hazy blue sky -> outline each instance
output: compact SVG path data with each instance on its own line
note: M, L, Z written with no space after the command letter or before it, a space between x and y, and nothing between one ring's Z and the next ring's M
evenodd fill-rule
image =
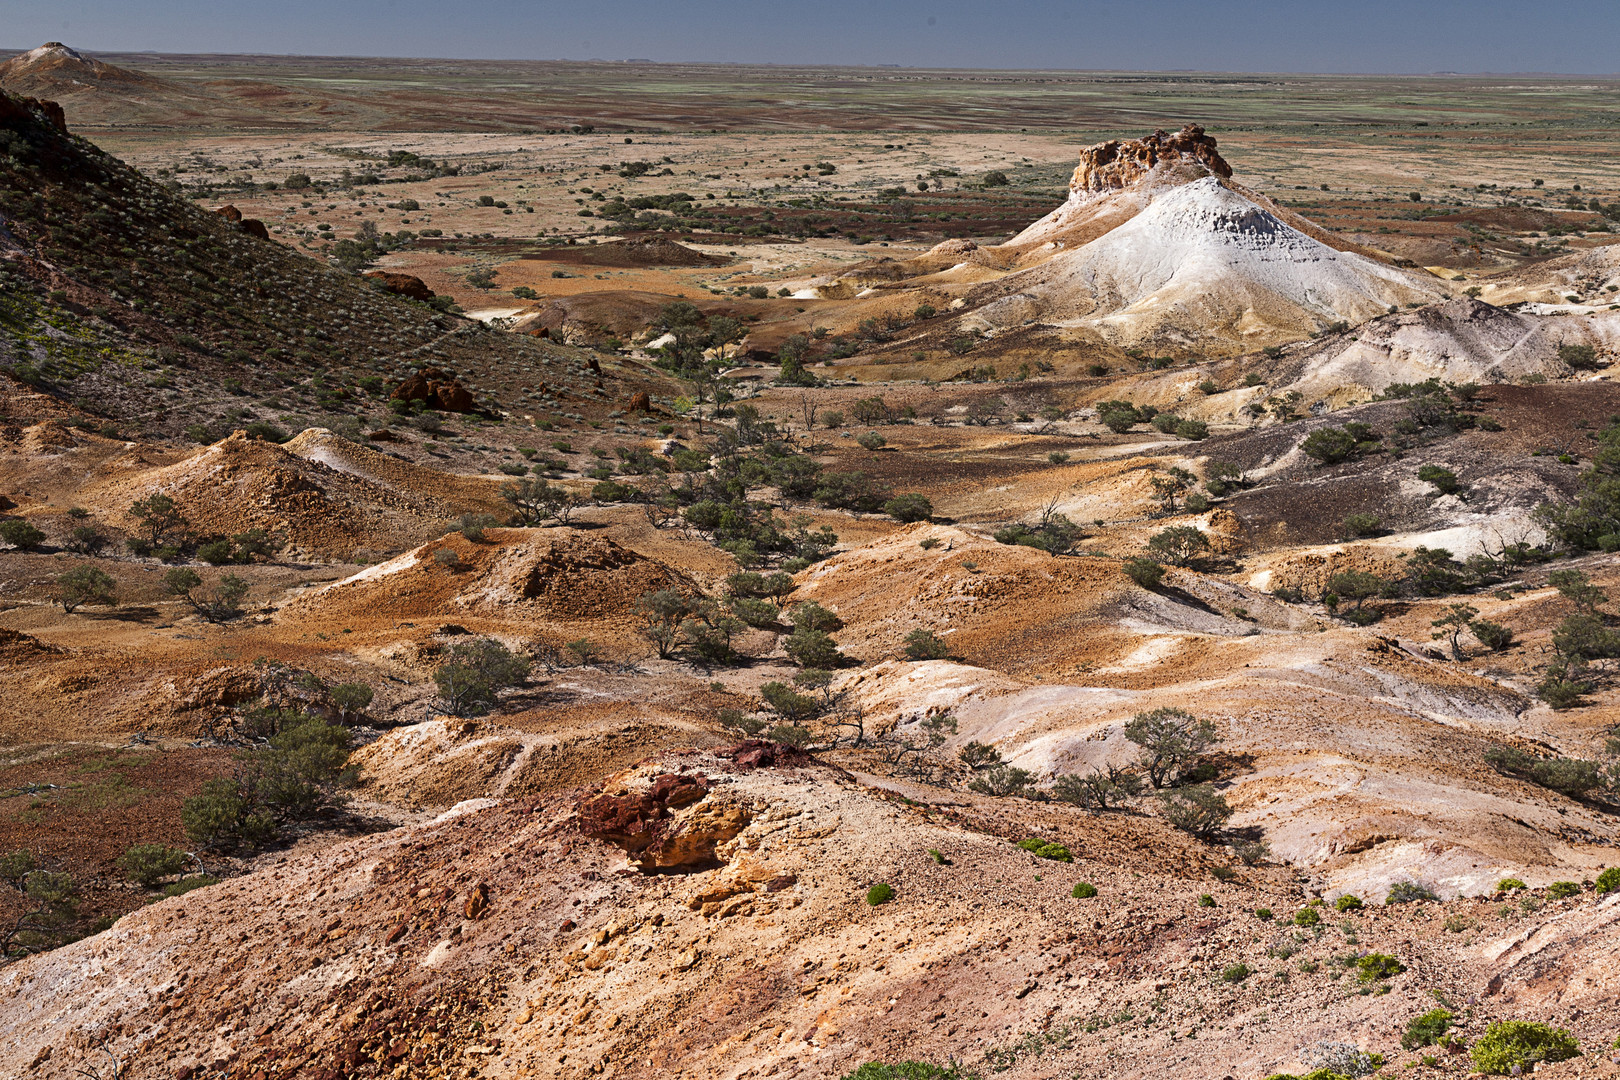
M54 38L88 50L565 59L591 58L1014 68L1378 72L1456 71L1610 73L1620 70L1620 0L1135 0L501 0L0 0L0 46L26 47Z

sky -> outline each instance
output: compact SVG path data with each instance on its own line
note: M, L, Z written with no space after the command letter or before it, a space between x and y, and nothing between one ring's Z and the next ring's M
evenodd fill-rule
M85 50L519 59L631 59L786 64L1093 70L1427 73L1440 71L1611 74L1620 71L1620 0L1145 0L565 0L0 0L0 46L24 49L54 39Z

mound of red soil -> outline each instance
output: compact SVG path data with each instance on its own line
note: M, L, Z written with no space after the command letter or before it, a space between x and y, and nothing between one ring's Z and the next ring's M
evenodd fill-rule
M63 650L47 644L27 634L0 627L0 660L9 663L24 663L42 658L61 655Z
M362 276L379 284L385 291L419 301L429 300L436 295L420 278L413 275L380 270L367 272Z

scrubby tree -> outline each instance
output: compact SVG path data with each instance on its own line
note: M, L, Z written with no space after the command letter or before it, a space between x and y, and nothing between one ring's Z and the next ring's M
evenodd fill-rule
M49 950L76 938L78 888L70 874L40 869L31 851L24 849L0 855L0 879L17 892L18 900L11 915L0 923L0 957L14 958Z
M693 600L676 590L666 589L644 594L637 602L636 613L642 620L641 632L655 647L661 660L671 658L680 642L680 625L692 610Z
M903 642L906 659L914 661L946 659L949 655L949 647L945 640L930 630L918 628L909 632Z
M1052 785L1051 794L1055 799L1090 809L1106 810L1119 807L1128 799L1140 794L1143 786L1142 776L1133 770L1110 764L1104 767L1093 768L1088 774L1066 774L1057 778Z
M155 886L160 879L180 874L193 859L186 851L162 844L145 843L132 846L118 859L118 865L130 879L147 888Z
M1459 662L1464 659L1460 643L1460 635L1470 629L1475 618L1479 613L1478 609L1466 603L1458 602L1449 605L1441 617L1432 621L1431 625L1437 629L1431 635L1434 640L1448 640L1453 659Z
M203 591L203 580L192 570L182 567L169 570L164 579L165 593L183 599L208 622L221 623L237 617L241 612L241 605L249 591L249 582L233 574L226 574L218 578L211 590Z
M1210 539L1202 530L1190 525L1176 525L1161 531L1149 539L1147 546L1150 553L1177 566L1186 566L1211 549Z
M370 704L374 697L374 689L367 684L358 682L351 682L334 685L330 688L329 695L334 706L338 707L340 720L346 723L352 715L362 713Z
M1214 722L1206 718L1201 719L1182 709L1171 707L1163 707L1136 714L1124 727L1125 737L1139 747L1139 761L1152 786L1157 789L1175 785L1203 753L1221 740Z
M1169 824L1200 839L1210 839L1221 830L1234 812L1225 798L1210 785L1202 784L1160 792L1161 813Z
M929 520L933 514L933 508L929 499L919 493L905 493L896 496L884 504L883 511L895 520L905 523L911 523Z
M129 510L130 515L140 522L146 533L145 538L152 548L163 548L172 535L185 531L187 523L174 498L162 493L156 493L132 504Z
M453 646L445 652L444 661L434 674L434 679L449 712L456 715L472 715L487 711L495 703L498 691L522 684L528 677L531 661L527 657L513 653L502 643L492 638L477 638Z
M998 797L1003 797L1026 794L1033 780L1033 775L1030 771L1002 762L990 766L980 772L967 786L971 791Z
M108 573L92 566L80 566L59 575L57 579L57 595L65 613L71 613L84 604L94 604L104 606L116 606L116 583Z
M14 518L0 521L0 539L20 550L31 550L45 540L45 533L25 520Z

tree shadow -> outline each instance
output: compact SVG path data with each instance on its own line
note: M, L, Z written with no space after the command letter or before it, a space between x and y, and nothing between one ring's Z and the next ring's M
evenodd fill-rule
M143 606L139 607L125 607L94 612L82 610L76 613L85 619L99 622L108 621L149 623L159 618L160 614L156 608Z

